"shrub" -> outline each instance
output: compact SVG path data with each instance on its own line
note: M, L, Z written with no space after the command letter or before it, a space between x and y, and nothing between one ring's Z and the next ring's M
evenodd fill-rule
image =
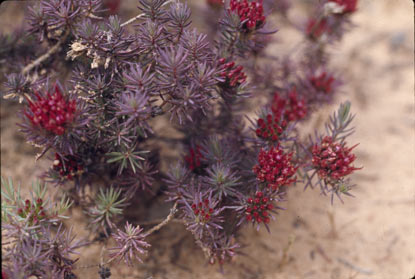
M276 36L271 8L273 1L231 0L229 5L216 1L207 1L211 8L221 10L221 19L206 26L218 31L214 38L193 29L190 8L179 1L153 0L139 0L139 15L123 23L116 14L119 5L105 10L101 0L42 0L32 6L27 14L28 26L26 32L29 42L8 37L1 40L4 59L15 59L9 66L4 97L18 99L23 103L20 126L28 142L43 148L41 155L52 154L50 170L45 173L46 182L69 194L56 205L46 197L46 186L35 184L33 198L25 202L11 182L2 180L2 229L12 245L8 248L3 263L6 278L45 278L51 274L57 278L75 278L72 271L75 261L70 256L78 248L91 243L75 241L70 230L63 229L61 215L73 202L83 209L90 222L90 231L114 239L118 246L107 249L109 260L100 264L100 278L109 278L110 272L105 265L114 260L124 259L128 265L152 247L145 238L173 220L183 223L192 234L210 262L222 265L234 257L241 246L238 242L240 231L250 223L258 229L263 225L270 232L269 225L282 207L286 189L299 183L312 188L319 186L321 191L339 197L351 194L350 174L359 169L353 165L355 157L346 139L353 131L349 102L343 103L326 124L325 132L306 137L298 124L306 121L322 106L332 102L341 80L330 71L328 46L339 41L350 23L350 15L356 11L356 1L323 1L304 25L301 55L276 58L265 52L271 37ZM150 195L164 195L172 205L170 213L161 223L147 230L129 221L124 211L125 207L133 208L136 201L151 203ZM161 145L168 145L182 154L172 160L159 151ZM175 129L177 137L161 137L155 123L160 123L167 129ZM285 1L277 1L277 11L285 15L290 7ZM31 51L23 51L23 46L33 41L44 42ZM253 107L257 99L267 101L264 107ZM255 117L245 117L252 109L258 112ZM92 198L86 194L86 188L93 194ZM17 270L23 277L16 277Z

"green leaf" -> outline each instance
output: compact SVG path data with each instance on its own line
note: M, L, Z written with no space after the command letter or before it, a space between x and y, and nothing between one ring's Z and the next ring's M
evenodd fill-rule
M98 194L96 207L90 211L90 215L94 217L92 223L97 224L95 223L101 222L101 226L104 226L105 222L110 226L112 222L111 219L114 215L121 215L123 212L123 208L127 205L125 202L127 198L120 198L121 194L121 190L115 190L112 186L108 189L104 190L101 188Z
M58 217L63 218L69 218L69 217L61 215L66 211L72 206L73 202L74 201L72 201L64 195L61 199L58 206L57 206L56 210Z
M347 119L349 115L351 104L349 101L344 102L346 103L341 104L338 111L338 115L340 118L340 123L343 124Z
M142 169L141 168L141 167L137 160L145 160L145 158L138 155L149 153L150 152L145 150L143 151L134 151L135 147L136 146L134 146L129 149L125 150L123 150L120 152L112 152L105 154L108 156L113 157L109 159L108 158L107 163L112 163L119 162L119 167L118 172L119 176L126 167L127 169L128 163L135 174L136 172L136 168Z

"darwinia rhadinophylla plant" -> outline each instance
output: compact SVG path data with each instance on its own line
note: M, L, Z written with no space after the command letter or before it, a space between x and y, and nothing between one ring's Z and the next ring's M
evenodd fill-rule
M122 260L131 265L151 248L148 236L173 220L180 222L189 230L211 264L223 265L237 254L241 246L238 237L248 225L269 230L283 204L286 190L296 184L318 189L324 194L342 199L342 195L351 195L349 175L358 169L355 165L354 145L346 139L352 133L350 103L342 103L327 122L324 131L317 131L311 136L304 135L298 124L306 121L323 105L333 102L341 84L340 78L329 66L330 46L340 41L356 8L357 0L334 0L316 1L312 15L302 23L292 23L303 35L302 41L287 55L270 55L266 48L277 35L278 19L282 15L288 21L289 1L233 0L227 2L208 0L206 8L216 10L207 23L209 36L199 32L192 26L190 9L184 2L160 0L139 0L137 16L125 22L116 15L117 5L106 7L98 0L42 0L30 7L27 13L28 28L16 35L3 36L1 40L2 62L7 70L4 97L23 101L19 126L27 141L43 149L37 157L51 161L44 178L49 184L34 183L31 199L24 199L11 181L2 180L2 233L8 243L3 242L3 278L75 278L76 260L71 255L79 248L100 240L104 249L99 271L101 278L109 278L109 262ZM63 224L64 213L72 204L83 209L95 240L79 241ZM172 205L163 222L151 224L148 211L157 196ZM174 159L160 151L162 146L178 151ZM136 210L138 217L131 219L125 214L127 207L130 213ZM51 190L64 197L57 201ZM252 107L261 99L265 106ZM157 135L165 129L172 132Z

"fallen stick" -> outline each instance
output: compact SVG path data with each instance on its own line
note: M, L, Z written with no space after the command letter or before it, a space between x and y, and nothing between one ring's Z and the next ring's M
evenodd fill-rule
M342 258L337 258L338 261L344 265L360 273L367 275L372 275L373 273L373 271L361 268L354 265L348 261Z

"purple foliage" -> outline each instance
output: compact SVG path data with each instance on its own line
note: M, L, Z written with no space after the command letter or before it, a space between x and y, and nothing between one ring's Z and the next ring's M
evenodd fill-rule
M175 214L191 233L212 264L217 262L221 265L231 260L241 246L237 241L244 224L251 223L259 229L263 223L269 232L287 188L303 181L306 187L319 185L322 193L351 195L349 175L358 169L351 165L355 158L345 140L352 133L350 103L342 104L326 125L326 131L304 140L298 124L306 121L321 105L334 102L341 78L329 68L326 48L341 39L350 22L350 15L356 10L356 2L326 1L318 6L303 29L304 45L300 57L271 57L265 50L275 32L268 29L273 24L269 13L273 12L271 1L232 0L229 7L213 1L208 1L221 15L220 21L208 25L216 32L215 37L198 32L192 25L190 8L185 3L163 0L139 0L139 16L130 22L123 23L117 15L107 17L101 0L42 0L29 9L27 34L36 42L45 41L46 50L40 45L33 50L25 51L28 42L0 37L0 56L10 52L10 59L17 57L14 65L7 68L4 97L25 100L19 124L28 141L43 148L41 156L51 151L51 168L45 176L54 184L69 187L70 198L87 213L93 233L112 236L117 245L110 249L110 261L123 259L129 265L151 246L144 240L149 234L141 227L127 222L124 230L118 229L129 218L125 210L134 210L138 200L146 209L145 216L154 216L148 212L149 205L160 195L168 201L175 203L170 215L154 231L173 219ZM11 210L7 212L8 220L2 227L8 237L17 236L14 248L6 249L9 258L4 268L9 275L17 269L26 276L71 278L75 261L70 256L80 247L88 244L76 241L69 230L64 230L61 223L56 232L51 226L51 220L62 213L43 216L40 206L17 211L22 201L8 193ZM293 8L287 1L279 0L277 6L286 17L288 9ZM167 146L177 152L175 158L167 158L159 146ZM47 58L26 67L38 54L48 52ZM159 136L160 129L174 129L165 137ZM102 264L100 272L102 278L107 278L109 273ZM246 121L248 113L258 111L253 120ZM253 107L258 99L266 103L261 107ZM66 79L62 69L70 75Z

